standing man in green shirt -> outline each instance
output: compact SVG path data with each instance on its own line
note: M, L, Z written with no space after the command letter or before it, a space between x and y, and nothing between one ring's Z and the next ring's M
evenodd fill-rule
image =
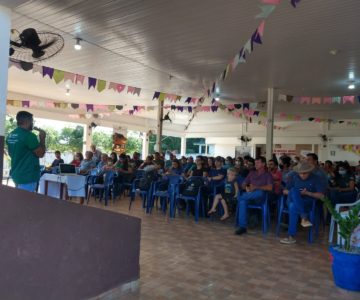
M46 151L45 144L46 132L41 129L35 128L35 130L39 131L39 140L37 137L32 131L34 127L33 115L26 111L19 111L16 117L18 127L9 134L6 140L9 154L11 158L11 175L14 182L18 189L26 190L32 192L36 191L37 184L40 178L40 169L39 158L43 157Z

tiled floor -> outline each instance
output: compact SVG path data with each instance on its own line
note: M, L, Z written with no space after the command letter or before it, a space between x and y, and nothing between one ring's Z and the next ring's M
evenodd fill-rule
M330 266L330 259L324 239L325 234L321 233L323 239L311 245L307 244L305 232L300 233L298 244L292 246L280 245L277 237L271 232L266 238L257 227L245 236L235 236L232 222L223 224L215 221L202 220L197 225L192 218L183 217L170 220L159 211L155 211L152 215L146 215L141 208L139 199L129 213L128 208L128 200L124 198L110 205L106 209L136 216L142 218L141 259L140 257L141 275L138 288L124 296L112 295L109 299L235 299L242 299L249 300L254 299L305 300L360 299L360 293L348 292L336 287L333 282ZM93 201L89 204L101 207Z

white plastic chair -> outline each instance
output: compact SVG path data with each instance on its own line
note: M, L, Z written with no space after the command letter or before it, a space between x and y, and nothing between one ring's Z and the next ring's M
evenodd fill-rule
M356 205L360 203L360 199L359 199L355 202L354 203L350 203L336 204L335 209L335 210L340 213L340 208L347 207L351 207ZM329 234L329 243L331 243L333 242L334 230L335 224L335 220L332 215L331 220ZM337 238L338 244L341 243L341 238L339 234L337 232ZM346 217L348 213L348 212L347 213L346 211L340 214L344 217Z

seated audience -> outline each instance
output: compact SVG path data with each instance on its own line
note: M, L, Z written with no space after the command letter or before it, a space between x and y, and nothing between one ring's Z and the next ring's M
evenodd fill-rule
M76 167L80 167L81 163L83 160L84 159L82 153L78 152L77 152L74 157L73 161L70 164L74 165Z
M110 158L112 159L112 163L114 166L117 162L118 158L116 152L112 152L110 155Z
M215 159L212 157L208 157L207 162L207 167L209 170L210 173L211 171L211 170L216 168L215 163Z
M172 167L172 163L175 158L176 160L176 155L175 155L171 152L169 152L169 160L166 160L165 165L165 170L167 170L171 168Z
M224 212L223 216L219 220L223 221L230 217L229 216L228 203L230 204L230 202L235 200L237 197L239 190L237 182L237 170L234 168L229 168L227 171L227 176L224 187L224 192L215 196L214 201L212 207L208 212L208 215L212 214L216 212L217 206L220 202L223 208Z
M86 151L85 155L85 159L81 161L79 172L79 174L84 175L88 175L91 171L93 169L96 167L96 163L94 159L93 161L93 152L89 151Z
M281 171L282 177L282 185L285 186L288 181L291 177L293 173L294 174L291 168L291 158L288 156L283 156L281 157L280 158L280 162L279 167Z
M215 168L211 169L210 169L208 178L207 178L210 183L212 183L212 186L220 183L225 177L227 173L225 169L223 167L223 161L221 157L219 156L215 158Z
M61 157L61 155L60 151L55 151L55 158L51 165L51 168L57 167L60 165L58 164L63 164L64 162L64 161Z
M196 165L195 164L192 156L191 156L187 158L187 161L185 165L183 163L183 173L186 175L188 175L189 171L196 167Z
M100 163L101 158L101 154L102 154L100 150L96 149L96 145L92 144L94 145L91 145L91 151L93 154L93 158L91 158L95 161L96 165L99 161Z
M261 156L255 160L255 170L250 171L249 175L245 179L242 186L245 191L242 195L238 197L239 227L235 232L236 234L241 235L247 232L248 218L248 210L247 208L249 203L257 203L259 204L265 201L265 192L271 192L273 189L273 180L271 175L266 169L266 158Z
M137 169L138 169L143 162L140 158L140 153L136 152L133 153L132 163L134 164L134 168Z
M147 156L145 160L139 167L139 169L144 169L148 166L154 165L153 161L153 157L150 155L148 156Z
M278 162L272 159L268 161L268 170L272 176L273 180L273 192L276 196L280 195L281 191L282 174L281 173L278 167Z
M331 181L330 194L330 199L333 205L340 203L352 203L356 201L357 193L355 189L355 178L351 171L350 166L347 164L342 162L337 165L337 170L335 173L335 175Z
M172 164L172 166L167 170L166 174L169 175L181 175L182 173L182 168L179 160L175 159L173 159Z
M207 171L204 167L204 161L202 156L197 156L195 161L196 167L189 171L189 177L198 176L207 176Z
M308 227L313 225L308 218L308 214L312 208L313 201L321 199L324 195L325 190L324 185L321 181L318 175L313 172L314 168L315 167L306 161L302 161L294 168L295 174L292 179L288 182L284 191L284 194L288 196L289 222L288 237L280 240L281 244L292 244L296 243L295 237L297 230L297 224L299 216L301 217L301 225L304 227Z
M313 153L309 153L306 157L307 162L312 166L313 166L313 173L315 173L319 178L321 182L321 183L324 187L324 191L326 191L327 190L329 186L328 177L326 173L323 169L319 167L319 163L317 154Z

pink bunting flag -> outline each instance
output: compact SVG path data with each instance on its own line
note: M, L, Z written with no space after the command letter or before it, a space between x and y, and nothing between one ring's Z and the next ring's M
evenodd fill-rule
M84 110L88 109L87 108L86 104L80 104L79 107L79 109Z
M110 82L108 88L109 89L116 91L117 89L117 84L113 82Z
M294 118L295 121L300 121L301 120L301 116L297 115L295 115Z
M77 74L75 76L75 84L81 83L82 86L84 84L85 76Z
M117 84L116 87L117 92L119 93L123 92L126 86L122 84Z
M259 26L257 32L258 30L259 35L262 37L264 35L265 21L262 21Z
M235 109L235 105L234 104L230 104L226 106L228 107L227 108L231 110Z
M95 104L94 107L94 111L100 111L98 110L103 111L108 109L108 106L104 105L99 105Z
M321 104L321 97L313 97L312 100L312 104Z
M346 103L353 104L354 104L355 96L343 96L342 101L343 99L343 104L348 104Z
M279 116L281 118L285 118L287 116L286 113L280 113Z
M191 98L191 103L196 104L198 100L197 98Z
M49 108L54 108L54 102L48 101L46 103L46 107Z
M127 93L134 94L135 90L135 87L129 86L128 85L127 92Z
M71 81L73 84L75 80L75 74L73 73L68 72L64 72L64 79L65 83L67 81Z
M300 104L310 104L311 102L311 98L309 97L301 97L300 100Z
M323 100L323 104L332 104L332 98L330 97L324 97Z
M241 112L239 111L235 111L233 114L234 117L239 118L240 118L241 114Z

